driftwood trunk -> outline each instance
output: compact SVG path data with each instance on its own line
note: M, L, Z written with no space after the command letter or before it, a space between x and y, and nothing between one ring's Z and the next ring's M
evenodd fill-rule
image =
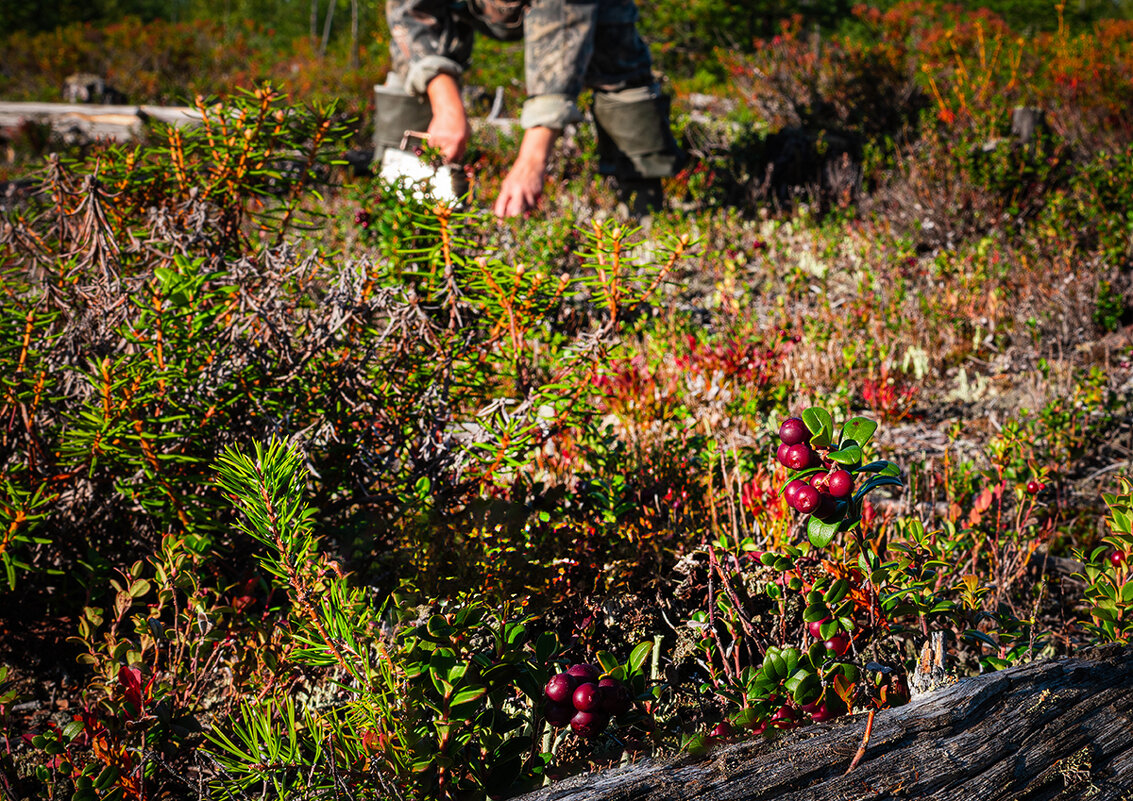
M918 697L906 706L878 712L863 760L848 775L844 775L862 741L867 716L862 713L841 721L790 732L774 743L759 739L719 747L700 759L680 758L669 761L652 761L573 778L521 797L523 801L637 801L669 799L773 799L777 801L822 801L826 799L933 799L937 801L1030 801L1045 799L1133 799L1133 648L1109 646L1088 651L1073 659L1040 662L964 680Z
M64 103L0 102L0 130L17 128L25 122L45 124L64 137L84 141L105 138L121 141L127 141L141 134L146 120L155 119L175 125L194 125L200 122L200 113L192 107L174 107Z

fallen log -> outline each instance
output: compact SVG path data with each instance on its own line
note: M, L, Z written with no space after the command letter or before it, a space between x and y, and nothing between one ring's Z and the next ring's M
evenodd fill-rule
M89 140L108 138L118 141L128 141L141 133L147 120L152 119L175 125L192 125L200 122L200 113L193 107L177 107L118 105L106 105L75 103L0 102L0 129L15 128L28 122L48 125L61 136Z
M846 771L863 740L867 715L861 714L837 722L786 733L777 743L758 739L719 747L705 756L655 760L568 779L522 797L516 801L655 801L663 799L775 799L779 801L822 801L826 799L933 799L937 801L1013 801L1017 799L1133 799L1133 647L1108 646L1084 652L1076 658L1044 661L968 679L921 696L905 706L878 712L863 760L847 775Z

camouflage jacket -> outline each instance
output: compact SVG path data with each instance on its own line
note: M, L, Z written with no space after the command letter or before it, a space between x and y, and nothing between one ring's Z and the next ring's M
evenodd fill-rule
M387 0L387 17L391 33L391 51L393 68L410 94L423 95L430 80L443 72L458 78L469 63L475 32L506 40L525 39L525 75L527 95L521 118L522 127L543 126L558 129L581 119L576 100L584 86L608 92L650 86L653 82L650 53L636 31L637 10L633 0L473 0L454 3L450 0Z

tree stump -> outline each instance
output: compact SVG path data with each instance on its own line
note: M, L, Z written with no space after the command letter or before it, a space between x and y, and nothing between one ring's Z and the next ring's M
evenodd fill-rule
M634 801L670 799L775 799L779 801L821 801L825 799L932 799L936 801L1013 801L1023 799L1133 799L1133 647L1107 646L1086 651L1076 658L1044 661L964 680L921 696L903 707L878 712L863 760L850 773L844 774L862 741L867 715L863 713L836 722L788 732L775 743L759 739L719 747L699 759L648 760L634 765L575 777L523 796L520 801Z

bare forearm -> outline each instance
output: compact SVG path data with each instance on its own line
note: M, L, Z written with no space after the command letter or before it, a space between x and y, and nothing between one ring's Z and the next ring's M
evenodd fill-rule
M429 83L426 91L435 114L458 109L463 115L463 104L458 83L454 77L446 73L439 73Z
M520 146L520 150L516 162L523 162L532 166L538 166L541 170L545 170L549 159L552 148L559 135L560 131L546 127L536 126L526 130Z
M457 81L453 76L443 73L434 77L426 87L433 114L433 118L428 130L429 144L440 149L444 156L446 162L454 162L462 157L471 133Z
M542 193L546 170L552 147L560 132L548 127L536 126L526 130L515 162L502 184L500 194L494 206L494 213L500 217L510 217L525 213L536 206Z

